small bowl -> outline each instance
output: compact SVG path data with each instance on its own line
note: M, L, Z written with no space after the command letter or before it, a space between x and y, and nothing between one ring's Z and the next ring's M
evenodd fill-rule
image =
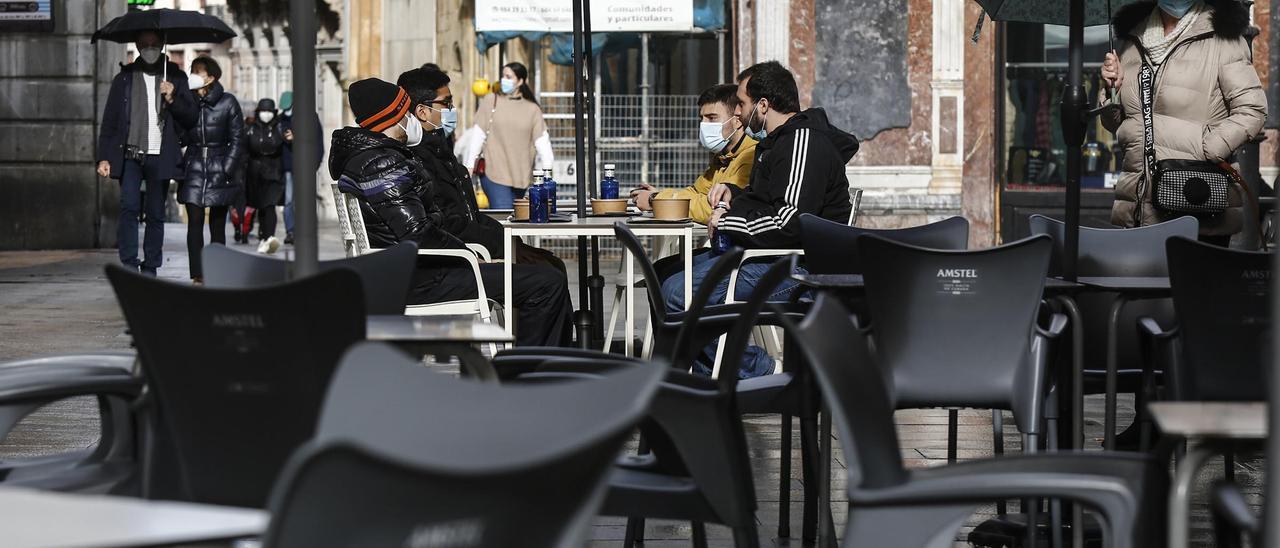
M517 199L513 201L513 210L512 219L520 221L528 220L530 212L529 199Z
M624 213L627 211L627 199L592 199L591 203L593 214Z
M664 199L652 199L651 202L654 218L664 220L675 220L684 219L689 217L690 203L688 199L680 198L666 198Z

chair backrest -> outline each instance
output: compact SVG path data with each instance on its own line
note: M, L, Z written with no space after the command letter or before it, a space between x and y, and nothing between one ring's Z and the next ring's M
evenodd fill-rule
M741 312L741 317L727 335L722 363L729 364L740 364L750 341L751 334L758 319L776 288L789 277L796 266L799 254L777 259L756 282L752 293ZM722 373L717 379L725 389L732 390L736 385L739 375Z
M819 295L808 316L798 325L785 317L780 321L797 342L831 411L847 461L850 487L876 488L900 484L907 479L893 417L894 409L882 370L875 364L870 345L870 334L854 325L849 311L834 296L824 293Z
M1047 236L1037 236L994 248L969 251L943 251L904 245L873 235L863 235L858 242L865 262L866 291L877 362L890 373L892 397L899 408L954 406L1013 410L1021 432L1037 432L1040 395L1044 380L1038 374L1031 347L1053 244Z
M1108 229L1079 227L1077 274L1082 277L1106 276L1125 277L1167 277L1168 269L1164 243L1171 237L1180 236L1195 239L1198 232L1198 221L1193 217L1182 217L1158 224L1128 229ZM1061 275L1062 258L1064 251L1066 228L1063 222L1041 215L1030 215L1029 224L1032 235L1046 234L1052 237L1054 244L1050 275L1055 276Z
M336 270L277 286L236 290L191 287L142 276L111 265L106 273L115 291L137 348L151 399L147 414L153 433L143 490L146 497L262 508L270 488L288 455L313 434L324 392L341 355L351 345L365 338L366 318L359 278L348 270Z
M500 386L465 380L427 370L408 357L382 345L363 342L347 354L331 385L315 439L295 455L272 497L272 520L264 545L273 548L327 546L457 546L480 547L538 546L582 546L607 487L606 474L635 425L645 416L666 368L625 367L590 380Z
M348 257L358 256L372 251L369 242L361 208L358 199L351 195L341 192L337 183L331 183L331 190L334 196L334 202L344 245Z
M1165 242L1172 237L1197 238L1198 222L1194 217L1182 217L1160 224L1128 229L1105 229L1080 227L1077 274L1082 277L1164 277L1169 274ZM1075 298L1081 313L1085 342L1084 361L1087 369L1099 370L1106 366L1111 308L1118 295L1111 293L1084 293ZM1117 324L1121 330L1117 339L1117 363L1122 368L1136 368L1141 359L1136 327L1139 317L1153 317L1163 325L1175 323L1173 306L1169 299L1148 299L1125 304ZM1054 252L1050 270L1052 276L1061 275L1062 256L1064 252L1065 223L1042 215L1033 215L1028 219L1032 234L1047 234L1054 239Z
M898 229L873 229L842 225L811 214L802 214L800 218L806 270L813 274L861 274L866 267L858 247L858 237L864 234L873 234L890 240L925 248L953 250L967 249L969 224L963 217L952 217L927 225Z
M619 241L639 264L642 275L645 281L652 320L658 322L665 322L667 318L665 307L661 293L658 289L662 287L662 281L639 239L623 222L617 222L614 226L615 234Z
M850 215L848 219L847 225L852 226L857 222L860 212L861 203L864 191L862 188L850 187L849 191L851 207Z
M1269 253L1235 250L1204 244L1188 238L1175 237L1168 240L1169 274L1179 326L1180 355L1175 359L1171 382L1174 399L1201 401L1266 401L1269 357L1271 316L1270 303L1273 254Z
M373 315L398 315L404 312L416 263L417 245L406 240L394 246L366 254L342 259L320 262L319 270L350 269L359 275L364 293L367 313ZM240 289L280 284L292 278L293 262L237 251L220 244L210 244L203 249L206 287L214 288Z

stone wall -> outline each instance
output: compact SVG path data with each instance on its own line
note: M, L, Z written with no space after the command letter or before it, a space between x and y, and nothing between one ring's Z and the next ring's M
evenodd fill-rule
M95 47L88 40L98 26L123 13L125 2L98 3L91 0L69 0L54 3L55 30L50 33L0 33L0 250L99 247L114 246L119 193L114 181L98 178L94 172L97 127L110 82L124 56L124 47L106 42Z

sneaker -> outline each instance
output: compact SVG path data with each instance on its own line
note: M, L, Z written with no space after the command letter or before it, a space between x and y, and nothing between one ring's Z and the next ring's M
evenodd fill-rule
M293 245L294 243L294 236L292 232L288 232L284 241L285 246L286 245Z
M233 224L234 230L234 241L237 243L242 243L242 233L238 223Z
M281 244L280 240L273 236L271 236L259 243L257 250L259 253L268 254L274 254L279 248Z

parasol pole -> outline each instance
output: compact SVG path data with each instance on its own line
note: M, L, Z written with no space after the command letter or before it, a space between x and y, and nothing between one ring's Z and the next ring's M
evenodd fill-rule
M575 147L576 205L578 218L585 218L588 180L585 171L586 153L583 140L586 134L583 72L584 68L583 49L583 3L587 0L573 0L573 94ZM579 293L579 309L574 316L574 321L577 328L578 344L584 348L590 348L593 319L589 311L590 305L590 297L587 266L587 244L585 236L578 236L577 241Z
M318 257L318 238L316 174L319 161L318 148L321 137L316 123L315 26L315 2L295 1L290 3L290 42L293 68L294 112L293 170L294 180L296 229L294 246L296 257L294 276L300 278L314 274L319 270Z
M1063 126L1062 130L1067 148L1067 170L1065 210L1066 230L1064 245L1063 270L1064 278L1070 281L1077 280L1077 275L1081 178L1081 151L1084 135L1084 119L1085 96L1082 75L1084 40L1084 0L1070 0L1069 13L1068 71L1066 88L1063 95L1061 107Z

